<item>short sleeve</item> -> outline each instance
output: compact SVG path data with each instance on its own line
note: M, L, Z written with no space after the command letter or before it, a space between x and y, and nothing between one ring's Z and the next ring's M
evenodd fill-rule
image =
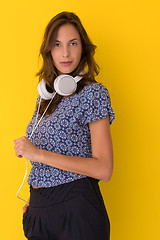
M108 116L109 113L110 123L111 125L115 118L115 116L114 112L111 106L111 102L110 95L108 90L103 84L99 83L93 83L88 85L84 88L83 95L81 98L81 104L82 112L81 123L82 125L86 125L87 123L99 120L104 118Z

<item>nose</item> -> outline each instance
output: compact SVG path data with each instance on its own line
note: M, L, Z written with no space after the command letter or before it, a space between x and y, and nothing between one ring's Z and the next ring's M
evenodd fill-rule
M64 46L63 49L63 54L62 52L63 56L64 57L69 57L69 47L68 46Z

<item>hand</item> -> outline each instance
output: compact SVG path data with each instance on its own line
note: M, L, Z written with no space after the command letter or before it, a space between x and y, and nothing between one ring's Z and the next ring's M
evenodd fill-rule
M27 203L23 208L23 214L27 212L29 206ZM28 200L28 203L30 202L30 197Z
M33 161L34 162L38 162L40 151L40 149L39 149L33 145L29 139L26 137L24 136L19 138L15 140L14 141L15 145L14 150L15 148L15 153L17 157L22 158L23 156L29 160Z

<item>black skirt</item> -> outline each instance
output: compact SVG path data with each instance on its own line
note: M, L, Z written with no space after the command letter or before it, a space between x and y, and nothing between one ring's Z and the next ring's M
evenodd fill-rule
M23 214L23 227L25 236L29 239L58 240L110 240L110 222L108 216L101 193L99 187L98 180L88 177L73 181L72 181L72 182L56 186L57 187L41 188L33 188L30 185L30 204L26 213Z

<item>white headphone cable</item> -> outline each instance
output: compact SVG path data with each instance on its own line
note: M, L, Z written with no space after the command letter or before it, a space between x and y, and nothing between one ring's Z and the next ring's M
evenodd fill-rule
M55 92L52 97L44 112L41 117L39 121L38 120L38 124L37 121L39 112L41 100L41 96L40 99L38 109L36 116L35 122L33 127L32 132L29 138L28 139L30 140L34 132L38 126L41 120L45 114L53 99L56 93L57 92ZM23 199L18 196L19 193L23 185L27 175L28 163L27 157L26 159L26 168L24 177L21 185L18 191L17 192L16 197L17 195L17 198L23 201L27 204L29 205L29 203Z

